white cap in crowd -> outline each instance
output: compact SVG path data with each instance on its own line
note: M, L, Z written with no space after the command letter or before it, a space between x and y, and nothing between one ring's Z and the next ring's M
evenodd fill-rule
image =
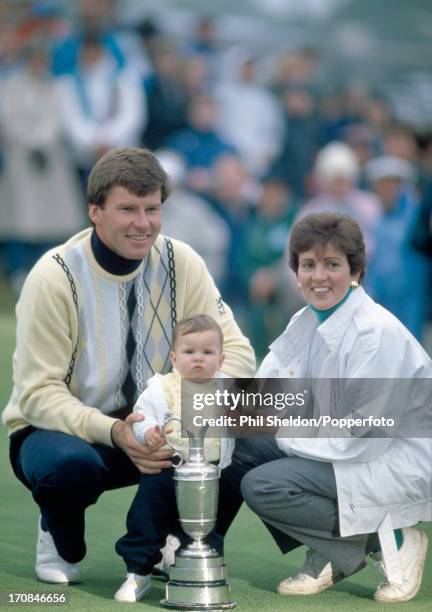
M355 184L359 173L359 164L355 154L349 146L342 142L335 142L330 143L320 150L317 156L315 166L315 173L318 180L331 180L337 178L344 178Z
M396 178L403 182L413 183L415 179L415 171L411 163L404 159L392 156L380 156L368 162L365 167L365 175L370 184L385 178Z

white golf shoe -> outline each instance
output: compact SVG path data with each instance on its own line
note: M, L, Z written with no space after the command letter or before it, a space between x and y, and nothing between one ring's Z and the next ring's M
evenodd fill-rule
M58 553L51 534L47 531L43 531L41 527L41 519L39 519L36 555L36 562L35 569L37 577L40 581L50 583L81 583L79 563L72 564L62 559Z
M141 600L151 587L151 575L145 575L145 576L133 573L128 573L125 581L117 591L114 596L116 601L128 603L133 603Z
M412 527L402 529L403 538L403 542L399 552L402 571L403 582L400 584L392 583L387 580L379 586L374 595L375 600L381 602L394 603L408 601L415 597L419 590L421 585L428 544L428 538L424 532ZM379 570L386 576L385 563L381 560L376 564Z
M164 580L168 580L170 566L175 563L175 554L176 550L180 547L180 542L178 538L172 535L168 535L166 541L165 547L161 550L162 556L162 560L158 564L153 567L152 574L153 578Z

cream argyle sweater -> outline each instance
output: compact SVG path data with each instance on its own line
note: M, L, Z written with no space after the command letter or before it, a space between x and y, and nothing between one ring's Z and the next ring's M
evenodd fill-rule
M132 327L136 348L130 368L137 386L136 398L144 389L146 380L156 373L167 373L170 369L169 357L172 326L181 318L200 313L208 314L217 320L224 332L224 373L233 377L252 376L255 367L253 352L248 341L241 333L228 306L223 303L202 259L186 244L160 235L148 256L139 268L129 275L121 276L109 274L97 264L90 246L91 229L87 229L71 238L68 242L46 253L29 274L17 306L17 343L13 361L13 392L1 418L11 432L30 424L39 428L64 432L78 436L90 442L112 444L110 434L114 419L111 414L125 405L122 387L128 370L127 347L128 330ZM133 318L129 320L127 303L133 284L137 300Z

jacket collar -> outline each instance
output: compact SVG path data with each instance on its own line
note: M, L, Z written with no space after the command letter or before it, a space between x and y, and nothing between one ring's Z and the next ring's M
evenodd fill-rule
M363 288L360 286L353 291L345 302L325 321L320 326L316 315L310 308L306 307L299 311L292 319L283 334L270 345L270 349L283 366L287 366L293 358L302 354L308 346L315 331L322 337L330 352L335 351L340 345L354 314L367 297Z

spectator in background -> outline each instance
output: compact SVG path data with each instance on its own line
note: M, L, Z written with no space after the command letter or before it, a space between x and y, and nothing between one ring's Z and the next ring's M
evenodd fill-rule
M218 158L227 154L235 153L233 146L221 138L216 126L216 107L214 99L210 96L205 94L198 94L190 100L188 112L188 120L189 126L173 135L166 143L167 147L176 151L185 159L188 170L188 185L193 191L204 192L209 189L211 168Z
M348 126L346 129L344 139L356 156L359 166L359 171L358 184L360 188L365 189L369 186L364 173L364 167L370 160L380 153L380 142L377 134L365 123Z
M182 58L182 64L180 72L181 80L185 89L188 100L192 100L195 96L208 93L212 91L209 81L210 80L207 61L203 55L196 54L185 57Z
M412 239L412 243L415 249L432 259L432 180L424 189L416 221L414 227Z
M45 45L40 42L28 46L22 58L22 68L9 75L2 84L2 103L0 107L0 136L4 144L4 167L0 177L0 189L1 213L0 234L6 241L6 256L8 273L14 288L18 293L28 271L42 254L54 244L85 226L84 210L79 183L63 143L63 128L58 93L49 72L49 60Z
M0 79L2 80L15 71L20 68L22 46L17 33L17 29L13 24L6 21L0 22Z
M161 36L161 32L159 27L154 20L150 17L146 17L141 21L134 25L134 29L140 41L142 47L145 53L148 57L152 57L152 50L154 45L157 45L159 40Z
M218 124L219 130L225 140L232 143L236 148L248 170L254 176L263 176L268 170L271 163L280 150L283 131L283 115L281 106L279 101L270 90L259 84L257 80L257 58L246 50L234 48L227 55L227 61L229 68L229 73L216 90L216 96L218 103Z
M352 150L342 142L334 142L325 146L318 154L314 168L314 176L318 193L302 207L299 214L299 219L311 213L326 212L331 212L351 215L359 224L365 237L367 253L371 254L373 247L373 231L381 213L381 208L377 196L369 192L360 190L356 187L359 171L359 164Z
M221 53L217 39L216 27L214 18L210 16L202 16L197 19L194 33L194 37L189 42L186 47L186 55L197 56L203 59L207 67L209 82L213 83L218 80L220 69L221 57Z
M76 17L68 32L61 37L57 36L53 47L52 62L53 73L57 76L76 73L80 53L88 32L97 33L105 52L111 59L118 69L127 69L136 73L137 77L144 78L150 74L151 67L145 42L145 38L149 31L144 33L145 26L141 24L136 27L119 24L118 16L122 13L119 0L78 0L75 4L74 10Z
M432 351L432 330L430 324L432 320L432 181L423 189L421 202L419 207L412 234L412 247L428 259L429 277L427 281L426 312L426 318L429 322L429 327L427 326L423 338L426 350Z
M413 195L412 185L414 181L414 173L412 165L405 160L394 157L380 157L371 161L366 167L366 174L381 204L383 213L374 230L374 252L369 261L366 286L373 299L392 312L411 332L417 339L421 340L426 316L426 307L429 265L425 256L413 249L411 242L413 228L418 212L418 202Z
M316 49L309 47L304 47L293 51L283 51L277 54L275 61L275 73L272 82L272 89L276 94L281 95L288 88L303 88L316 93L322 87L322 73L320 69L320 56Z
M420 193L423 194L430 190L432 183L432 132L426 132L426 133L417 135L419 157L418 188Z
M90 171L94 163L111 148L137 145L147 118L145 99L141 86L134 74L120 68L105 48L97 32L88 31L80 49L77 68L74 74L64 76L59 83L66 136L71 147L84 189Z
M429 259L430 263L429 270L429 281L427 303L427 323L424 339L426 350L432 353L432 132L428 132L418 137L419 151L419 175L417 183L421 199L417 219L414 226L412 241L413 247Z
M287 266L284 255L291 226L298 210L298 202L284 180L277 176L267 176L262 183L262 192L257 205L256 214L248 218L244 225L241 243L238 254L239 259L238 263L239 275L245 292L248 296L247 321L247 329L258 358L262 358L267 353L269 342L284 329L287 317L291 316L302 304L297 291L286 283Z
M124 68L126 63L125 53L121 48L116 29L114 13L115 0L79 0L77 4L78 20L74 28L62 40L58 41L53 50L53 63L52 67L54 75L59 76L67 74L75 74L77 71L83 45L85 44L86 32L90 31L98 33L103 49L118 69Z
M400 123L393 123L384 130L383 135L383 154L387 156L399 158L406 160L415 166L418 159L418 150L414 134L412 130Z
M239 157L232 155L226 155L219 158L213 166L211 176L211 190L206 196L216 212L225 222L229 229L229 243L226 255L225 269L226 273L220 286L223 299L229 302L242 324L244 319L247 300L247 293L241 282L239 263L241 256L241 246L243 242L243 232L248 221L253 214L255 205L252 182L242 161Z
M289 86L283 93L282 98L285 119L284 134L280 153L272 164L270 172L283 176L292 189L297 198L303 198L308 192L308 178L311 168L322 138L322 128L321 121L317 113L315 100L310 90L303 86Z
M166 41L161 40L152 45L151 56L153 68L153 72L145 81L145 89L148 111L148 122L144 132L143 140L146 146L152 149L157 149L163 146L169 137L177 131L186 127L187 121L187 105L186 92L179 76L179 70L180 62L172 45Z
M362 124L364 113L369 101L368 93L363 83L355 82L348 83L345 87L336 90L326 95L323 101L324 129L324 142L340 141L344 140L347 129L356 125Z
M27 11L23 10L23 18L18 28L18 36L20 41L25 45L31 44L36 39L43 40L52 47L53 45L58 44L70 33L70 23L62 16L62 11L59 5L52 1L46 0L32 2Z
M175 152L166 149L156 152L156 157L170 179L172 192L164 204L162 212L164 229L165 233L173 238L181 240L193 248L204 260L216 284L220 286L226 274L226 254L228 249L230 234L228 225L206 200L193 193L186 187L187 171L185 161Z
M371 95L367 101L366 107L363 114L365 121L377 135L382 135L386 130L392 121L392 112L390 104L384 97L377 94Z
M189 45L189 49L192 53L196 53L212 57L217 51L217 46L213 18L208 16L204 16L197 19L194 38Z

